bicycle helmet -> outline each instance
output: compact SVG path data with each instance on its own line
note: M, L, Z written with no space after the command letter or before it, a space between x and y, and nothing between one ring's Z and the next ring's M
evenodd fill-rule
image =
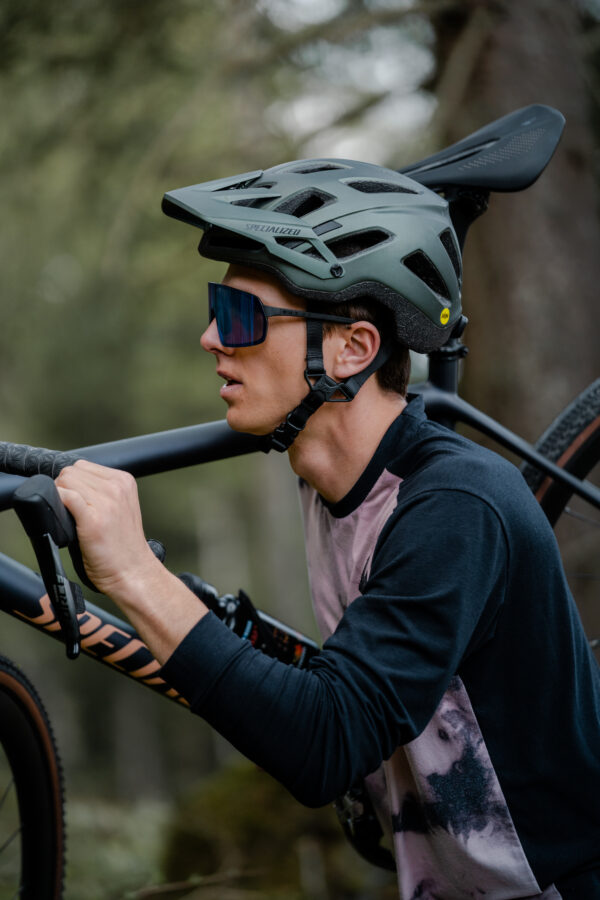
M459 245L449 214L447 201L408 177L387 168L345 159L308 159L198 184L165 193L162 208L167 215L199 227L204 231L198 250L205 257L267 271L279 280L283 287L306 302L311 311L342 302L374 300L393 311L397 340L414 350L427 353L444 345L461 315L461 267ZM366 378L389 357L391 335L382 335L382 348L374 364L341 385L326 376L322 364L320 323L307 322L308 345L306 379L311 388L301 412L299 406L288 417L285 441L303 427L308 416L339 390L350 401Z

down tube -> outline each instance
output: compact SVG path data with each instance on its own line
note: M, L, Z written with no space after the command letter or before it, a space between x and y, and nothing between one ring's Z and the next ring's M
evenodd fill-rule
M81 637L82 652L120 673L185 706L190 706L181 695L167 684L160 675L161 666L130 624L86 601L86 611L78 615ZM0 609L16 618L62 642L59 624L47 598L41 577L28 568L0 552Z

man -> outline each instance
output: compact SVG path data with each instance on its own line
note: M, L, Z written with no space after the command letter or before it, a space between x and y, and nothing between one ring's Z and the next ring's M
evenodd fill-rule
M257 652L209 613L206 606L154 558L146 545L134 482L131 477L83 461L62 472L57 481L64 502L74 514L88 575L124 610L164 667L164 675L213 726L308 805L326 804L365 778L384 827L392 834L401 898L600 898L599 738L600 680L566 584L552 532L515 467L426 419L420 399L406 400L407 346L426 352L442 345L460 321L460 258L445 200L396 172L346 160L306 160L176 191L165 196L164 211L204 229L200 253L230 263L223 284L209 286L210 321L201 345L215 357L229 424L236 430L271 436L272 447L286 451L300 482L311 589L325 648L303 672Z

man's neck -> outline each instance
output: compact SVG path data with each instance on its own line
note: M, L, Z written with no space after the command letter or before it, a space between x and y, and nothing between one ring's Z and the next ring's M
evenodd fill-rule
M312 416L304 431L299 435L288 451L291 466L294 472L314 488L327 500L334 503L342 499L354 485L369 462L390 425L406 406L406 401L400 395L381 391L376 385L367 383L350 403L326 403Z

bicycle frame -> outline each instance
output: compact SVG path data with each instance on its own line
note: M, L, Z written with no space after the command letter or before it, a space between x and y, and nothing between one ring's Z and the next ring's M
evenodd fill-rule
M72 452L99 463L128 471L137 478L268 449L264 438L234 432L224 420L80 448ZM600 491L591 484L577 479L542 456L528 443L462 399L458 393L458 364L467 351L459 339L453 339L444 348L429 355L429 378L427 382L411 386L411 390L423 396L428 416L453 429L457 423L467 424L564 484L600 510ZM78 616L81 635L81 649L87 655L183 705L188 705L186 700L167 684L158 673L161 667L131 625L86 599L86 611ZM39 574L0 552L0 610L61 641L60 628ZM24 478L0 473L0 512L12 508L12 494Z

